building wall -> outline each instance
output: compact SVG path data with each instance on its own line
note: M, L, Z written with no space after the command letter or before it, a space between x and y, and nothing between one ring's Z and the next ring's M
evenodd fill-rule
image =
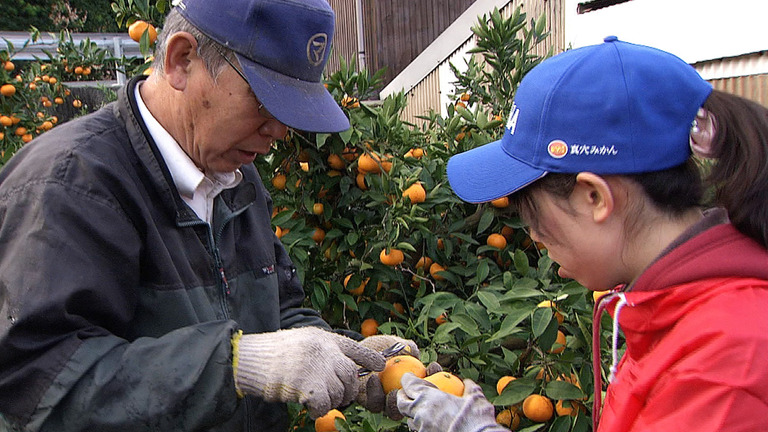
M334 47L327 68L329 74L339 69L341 58L348 62L353 58L357 60L358 71L362 65L372 73L385 68L384 78L385 84L398 74L459 16L476 0L423 0L414 2L398 0L328 0L336 15L336 28L333 43Z
M768 51L761 51L742 55L699 62L693 64L702 77L711 83L715 89L734 94L754 101L768 107Z
M424 121L418 118L431 110L445 114L447 104L451 103L450 96L453 91L451 83L455 78L448 65L452 64L461 70L467 58L466 51L475 46L474 38L470 33L463 44L456 46L452 54L444 60L436 64L432 70L417 84L411 88L402 88L408 96L409 103L402 115L403 119L418 125ZM540 0L511 0L500 11L505 16L510 16L518 5L522 5L522 11L526 13L528 20L536 18L544 13L547 19L547 27L550 32L549 37L535 48L536 55L545 55L551 48L554 54L564 50L564 0L551 0L544 2Z

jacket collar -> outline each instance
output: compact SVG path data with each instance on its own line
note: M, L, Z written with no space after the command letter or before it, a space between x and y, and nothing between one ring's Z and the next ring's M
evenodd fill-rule
M160 195L168 210L176 220L177 225L184 226L202 223L195 213L183 200L175 185L170 172L140 113L135 94L136 87L147 76L139 76L133 78L118 91L117 115L124 121L130 142L139 159L144 166L148 177ZM223 192L224 203L231 207L231 211L238 212L252 203L255 198L257 187L255 183L259 181L254 167L244 167L242 168L243 176L243 181L233 189Z

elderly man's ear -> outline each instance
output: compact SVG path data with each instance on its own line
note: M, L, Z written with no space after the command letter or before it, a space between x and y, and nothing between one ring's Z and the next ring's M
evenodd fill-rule
M167 81L175 90L182 91L185 89L190 71L190 67L194 60L199 58L197 55L197 49L198 45L194 36L186 32L178 32L171 36L166 43L166 55L164 61L164 72Z
M712 144L716 131L716 122L714 117L711 113L704 109L700 108L692 126L689 140L691 149L695 155L707 158L712 156Z

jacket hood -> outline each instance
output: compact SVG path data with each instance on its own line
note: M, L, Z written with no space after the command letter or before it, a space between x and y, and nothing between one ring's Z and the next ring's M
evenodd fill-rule
M655 290L699 280L726 277L736 277L768 279L768 251L757 242L741 233L731 223L724 223L710 228L670 251L661 257L644 272L629 290L634 292Z
M661 254L626 291L605 296L596 304L593 316L593 366L597 371L601 367L600 350L600 317L604 311L609 311L614 319L613 356L611 368L611 376L617 371L617 335L619 325L625 334L627 351L645 352L682 318L695 309L698 305L712 300L725 291L737 290L768 289L768 252L762 245L738 231L728 220L724 210L717 209L707 213L703 220L680 237ZM595 407L593 411L593 427L596 431L600 412L602 380L600 374L594 374Z

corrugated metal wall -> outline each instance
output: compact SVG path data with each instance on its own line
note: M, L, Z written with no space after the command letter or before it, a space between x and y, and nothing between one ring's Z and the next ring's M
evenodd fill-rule
M328 75L340 69L340 58L344 58L348 62L357 57L358 49L357 22L356 0L329 0L329 3L336 15L336 25L333 43L332 52L326 67L326 74Z
M737 95L759 103L764 106L768 107L768 74L755 75L708 80L715 89Z
M761 51L737 56L698 62L693 65L705 79L711 83L715 89L741 96L759 103L768 107L768 51Z
M328 0L336 15L336 26L333 51L327 67L328 74L339 69L339 55L348 61L358 57L357 3L362 5L364 51L366 69L374 72L386 67L384 76L385 84L401 71L476 0L424 0L416 2L397 0Z
M370 64L387 68L383 78L387 83L400 72L428 46L439 35L475 1L473 0L427 0L413 1L391 0L363 0L364 10L368 12L365 16L366 40L366 54Z
M501 10L502 14L508 17L512 14L517 6L522 4L522 9L527 15L527 19L536 18L543 13L547 16L547 27L551 33L549 37L536 48L535 53L544 56L551 47L554 53L560 53L564 48L564 32L565 6L563 0L551 0L544 2L540 0L514 0ZM417 117L425 114L431 109L439 112L441 108L440 103L440 91L439 84L441 80L439 64L430 74L408 93L409 104L404 111L402 117L405 121L420 124L424 121ZM467 49L465 45L457 48L456 53L462 53ZM455 57L450 57L447 62L454 61ZM451 81L454 77L448 77Z

